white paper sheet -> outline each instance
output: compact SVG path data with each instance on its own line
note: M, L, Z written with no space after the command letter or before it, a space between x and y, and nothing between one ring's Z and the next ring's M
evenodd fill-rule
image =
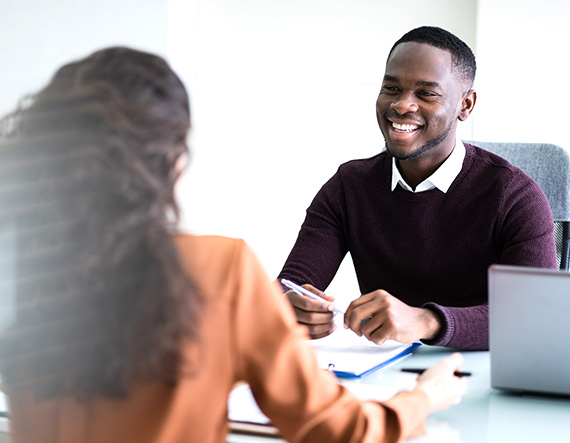
M231 391L228 401L228 417L230 421L244 423L252 423L270 426L270 420L258 407L248 384L240 384ZM358 397L362 401L368 400L383 401L388 399L397 393L397 389L393 387L374 385L344 381L340 382Z
M337 328L335 332L328 336L320 339L307 341L315 351L318 363L321 368L358 376L392 359L403 352L411 346L410 344L403 344L396 341L390 340L379 346L364 337L359 337L354 331L345 329L342 324L342 319L336 319Z

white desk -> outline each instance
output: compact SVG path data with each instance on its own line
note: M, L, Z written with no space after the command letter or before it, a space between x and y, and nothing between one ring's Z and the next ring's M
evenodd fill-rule
M443 411L438 411L429 415L427 421L427 435L408 440L411 443L541 443L545 442L570 443L570 398L558 398L504 393L490 388L490 365L488 352L462 352L465 358L464 369L474 374L468 379L469 388L460 404ZM399 372L401 367L424 367L431 366L451 352L445 348L422 346L410 356L374 373L359 382L366 384L393 385L401 389L409 389L415 385L415 375ZM231 434L226 441L233 443L274 443L282 441L278 439Z
M558 398L504 393L490 388L488 352L464 352L465 361L464 369L474 374L468 379L469 388L461 403L447 410L431 413L427 421L427 435L411 439L408 443L506 443L510 442L523 443L570 443L570 398ZM400 373L399 369L406 366L423 367L431 366L445 356L451 354L449 350L437 347L422 346L411 355L363 379L358 383L395 386L400 389L409 389L415 385L415 374ZM236 434L229 434L227 441L233 443L277 443L283 441L278 439ZM8 442L5 432L6 420L0 418L0 443Z

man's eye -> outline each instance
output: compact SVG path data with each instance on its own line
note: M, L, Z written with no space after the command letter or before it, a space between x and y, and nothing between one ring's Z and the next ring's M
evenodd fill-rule
M398 90L397 87L393 86L384 86L381 88L385 91L390 92L394 92Z
M433 93L435 92L427 91L420 91L419 94L420 95L428 97L434 97L438 94Z

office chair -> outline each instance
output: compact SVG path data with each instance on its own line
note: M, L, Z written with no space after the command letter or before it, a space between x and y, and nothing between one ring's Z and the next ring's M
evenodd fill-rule
M569 271L570 261L570 152L559 146L551 144L531 143L509 143L466 141L468 143L499 155L522 170L537 182L547 197L551 208L555 225L555 237L559 269Z

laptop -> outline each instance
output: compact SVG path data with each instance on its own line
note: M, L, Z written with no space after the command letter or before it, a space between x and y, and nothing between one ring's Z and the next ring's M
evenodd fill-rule
M491 378L491 387L500 389L570 396L570 273L563 271L503 265L492 265L489 269L489 319Z

